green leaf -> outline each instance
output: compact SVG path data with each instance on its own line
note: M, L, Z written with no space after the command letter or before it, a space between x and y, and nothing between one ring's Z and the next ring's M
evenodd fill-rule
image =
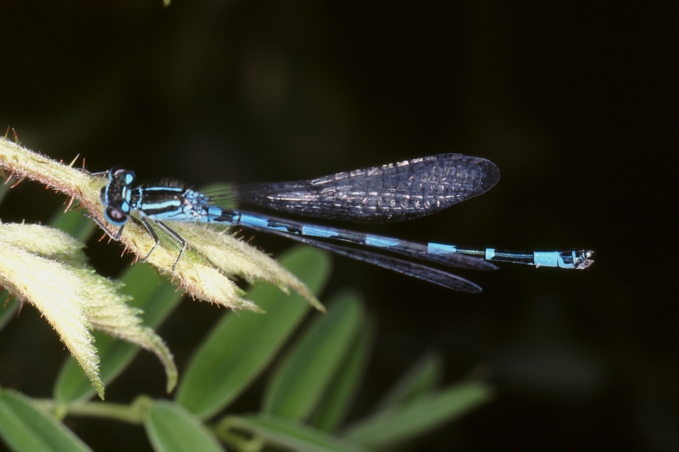
M203 420L220 411L247 387L274 357L309 309L309 305L298 293L288 297L272 285L255 286L248 296L266 311L265 315L247 312L229 312L216 324L190 362L176 395L176 400ZM324 285L329 273L330 262L327 254L307 247L297 247L280 258L280 262L305 283L312 292L318 293Z
M400 405L404 405L416 398L432 391L440 383L443 372L442 357L437 353L428 353L414 364L411 368L387 394L377 406L377 410L381 410L395 407Z
M14 183L18 180L11 175L8 177L7 171L3 169L4 170L0 170L0 174L5 181L4 183L0 184L0 203L2 203L12 187Z
M130 305L143 311L142 317L145 325L155 329L175 308L181 299L182 294L176 290L175 286L165 278L159 276L156 270L146 265L136 265L129 268L120 279L125 285L121 291L131 297ZM106 334L95 331L94 335L100 359L100 372L103 383L110 383L129 365L139 351L139 347L130 343L117 340ZM64 364L57 379L54 390L54 398L63 403L74 403L83 401L92 397L93 393L92 387L82 370L73 359L69 358Z
M224 432L223 436L228 438L230 429L236 429L248 431L266 440L267 443L275 444L288 449L301 452L324 452L337 451L345 452L354 451L358 452L364 450L359 446L350 443L309 427L298 421L271 415L229 417L224 419L218 427L218 434Z
M361 381L366 371L376 332L372 322L366 319L354 342L350 347L350 351L340 366L338 371L328 386L312 418L311 423L315 427L324 431L332 431L338 427L344 418L360 386Z
M318 317L277 368L265 394L262 411L296 419L306 419L319 402L322 395L342 363L363 321L363 308L356 298L350 295L343 295L334 302L327 315Z
M41 410L28 398L13 391L5 390L0 390L0 435L11 449L15 451L37 452L46 451L87 451L92 450L65 427L52 415Z
M492 396L492 389L484 383L478 382L470 382L456 385L437 393L424 395L412 401L408 405L380 412L372 417L356 423L346 429L342 437L348 441L372 449L393 447L415 437L423 435L427 432L455 419L488 402Z
M76 210L70 210L66 212L59 212L51 219L50 224L51 226L68 233L76 239L85 243L97 228L96 224L91 219L84 216L83 214Z
M6 290L2 290L0 293L0 330L10 321L15 317L20 306L20 301L14 298L10 298L10 294Z
M208 429L203 425L201 421L178 404L167 401L154 401L151 406L144 420L144 425L149 439L155 451L170 452L192 452L199 451L203 452L220 451L224 450Z

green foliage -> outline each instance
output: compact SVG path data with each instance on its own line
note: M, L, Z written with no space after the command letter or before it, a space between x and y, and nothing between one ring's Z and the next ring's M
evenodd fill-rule
M309 451L386 449L416 438L490 400L493 391L481 382L468 382L440 389L436 385L443 366L440 360L429 356L417 363L367 417L343 428L342 420L360 385L375 332L373 324L366 316L361 298L355 293L342 293L331 301L326 315L317 313L310 323L303 324L310 305L300 296L289 297L272 286L260 286L249 292L249 298L267 310L267 314L226 312L215 325L195 352L173 401L142 398L128 406L88 401L94 394L80 368L70 361L65 365L55 383L55 400L37 402L7 390L0 394L0 424L13 427L0 430L1 437L16 450L32 450L39 438L56 436L74 444L62 450L78 450L84 446L61 424L56 416L90 416L105 417L143 425L155 450L195 450L195 444L201 444L201 450L222 450L217 439L227 444L230 450L261 450L265 445ZM148 321L156 325L176 304L177 295L162 284L151 291L146 267L139 264L126 273L126 289L139 295L135 302L155 313ZM320 291L329 273L328 257L319 251L299 247L282 257L281 262L292 270L314 291ZM287 347L270 376L262 397L262 412L255 414L233 415L228 406L274 361L287 342ZM129 343L104 344L101 354L102 378L108 383L122 372L138 349ZM300 330L296 340L288 343L295 330ZM40 415L25 415L29 408Z
M86 451L90 449L83 443L54 416L36 406L35 401L13 391L0 390L0 435L8 446L17 451Z

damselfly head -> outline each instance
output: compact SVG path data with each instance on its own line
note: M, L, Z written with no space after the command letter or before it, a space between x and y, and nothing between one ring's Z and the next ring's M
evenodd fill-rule
M134 172L126 169L114 167L109 172L108 176L109 180L108 184L101 189L100 198L105 207L104 212L104 216L109 223L118 226L122 226L127 220L130 213L130 204L129 200L130 192L130 186L134 180Z

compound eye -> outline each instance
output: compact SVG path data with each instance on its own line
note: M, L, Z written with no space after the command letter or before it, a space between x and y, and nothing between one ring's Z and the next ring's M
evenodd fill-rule
M113 177L114 179L122 181L123 183L128 185L132 183L134 179L134 172L131 171L126 169L116 169L113 173Z
M128 215L119 208L111 207L107 207L104 212L107 221L113 225L117 226L121 226L127 221Z

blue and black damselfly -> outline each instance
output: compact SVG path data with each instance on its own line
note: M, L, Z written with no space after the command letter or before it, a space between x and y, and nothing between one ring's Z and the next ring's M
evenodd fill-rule
M115 235L102 226L113 239L118 240L131 214L137 211L140 221L156 242L144 261L152 254L159 241L154 225L171 235L181 246L175 266L187 247L187 242L166 223L174 221L212 223L246 228L279 235L319 248L456 290L473 293L482 291L479 286L454 274L415 260L456 268L485 270L498 268L491 262L505 262L571 269L585 269L593 263L591 250L517 252L487 248L464 248L446 244L407 241L395 238L280 218L273 216L214 206L216 198L187 188L167 185L142 187L133 185L136 176L131 170L114 168L108 171L108 183L101 191L101 200L104 205L104 216L108 223L119 228ZM485 192L499 181L499 171L494 163L481 158L449 153L331 175L315 179L292 182L253 184L234 189L232 195L237 200L289 214L335 220L382 223L408 220L428 215ZM399 255L410 259L380 253L364 248L341 245L338 241Z

